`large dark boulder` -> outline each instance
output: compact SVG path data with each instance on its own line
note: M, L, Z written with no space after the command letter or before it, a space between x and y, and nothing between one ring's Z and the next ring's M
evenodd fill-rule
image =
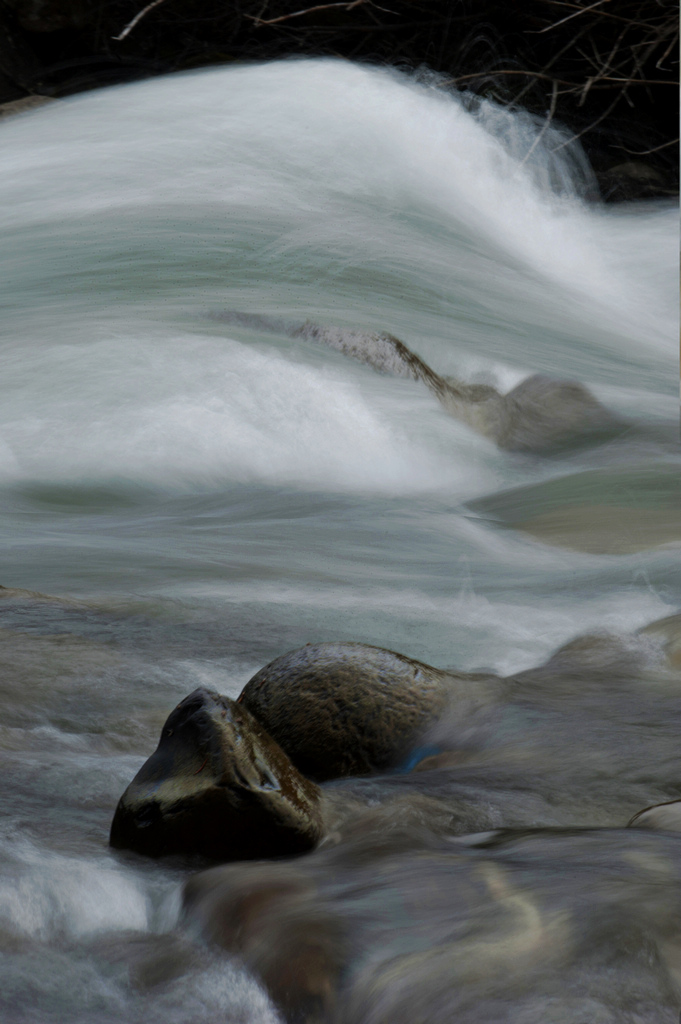
M214 692L199 687L176 707L165 723L157 749L139 771L119 801L111 827L110 845L154 856L197 853L222 861L296 855L314 847L321 837L320 790L296 770L284 752L244 707Z
M394 652L358 643L313 643L276 659L257 673L247 684L238 699L282 746L296 767L305 775L318 781L354 775L365 775L394 768L408 755L426 729L440 717L453 693L456 681L473 677L454 676Z

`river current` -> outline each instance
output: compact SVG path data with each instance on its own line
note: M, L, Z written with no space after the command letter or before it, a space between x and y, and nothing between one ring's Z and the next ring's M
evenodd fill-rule
M677 215L666 201L604 206L584 155L566 130L448 92L437 80L328 60L211 69L72 97L3 123L0 140L2 375L0 382L0 756L4 781L0 810L0 1017L9 1024L272 1024L283 1019L249 962L210 942L180 910L183 884L202 864L154 862L108 849L108 828L119 796L156 743L163 720L180 699L201 684L233 697L266 662L307 642L361 640L438 666L514 677L512 700L456 710L428 740L428 750L459 752L422 770L350 783L347 792L368 807L363 823L302 860L267 869L311 886L317 922L343 930L337 1000L322 1019L343 1024L587 1024L676 1024L681 1006L681 841L674 833L625 829L638 809L680 797L681 503L677 384ZM503 451L446 413L420 383L381 374L313 340L216 318L224 310L395 335L439 373L507 391L533 373L580 381L625 425L617 436L545 455ZM295 941L296 922L274 908L270 930L280 949Z

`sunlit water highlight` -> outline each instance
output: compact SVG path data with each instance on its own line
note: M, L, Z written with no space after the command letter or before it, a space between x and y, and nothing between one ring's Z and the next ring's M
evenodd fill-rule
M10 591L3 598L0 742L6 783L0 845L1 999L8 1022L276 1021L276 1012L254 980L235 962L194 944L175 926L186 866L149 864L108 853L106 832L117 797L153 746L164 715L197 684L233 695L265 661L310 640L357 640L393 648L439 666L517 673L540 664L577 634L609 631L644 652L645 698L629 692L620 721L607 726L607 703L618 699L615 666L606 693L592 663L568 678L555 666L533 686L534 711L503 709L454 730L488 765L484 779L456 778L478 825L623 825L642 804L679 796L674 704L678 682L659 645L631 638L636 630L679 609L679 496L669 476L677 469L676 213L664 202L605 208L592 200L595 184L583 156L552 128L534 145L540 126L527 116L462 101L430 80L332 62L313 61L204 71L76 97L3 124L0 142L3 355L0 412L1 585L58 596L56 600ZM224 308L395 333L439 372L508 389L534 371L581 380L631 427L620 439L548 459L504 453L445 414L419 384L385 377L306 340L221 324L209 315ZM543 1022L676 1020L668 954L654 979L613 952L608 964L579 961L570 978L587 995L555 1001L549 984L501 996L461 965L456 1008L444 992L440 1020ZM345 1005L343 1024L398 1020L400 1001L381 953L387 940L364 922L355 935L366 960ZM550 915L576 913L569 871L564 890L545 880L562 856L539 839L538 868L524 867L523 883ZM551 751L553 732L566 729L550 699L555 686L567 696L574 733L584 730L578 777L562 740ZM354 919L353 872L340 865L347 901L339 907L320 882L328 912ZM433 864L433 885L467 884L468 863ZM626 840L619 832L588 847L597 872ZM502 797L489 795L510 758L526 772ZM559 974L575 947L549 926ZM637 856L672 863L669 836L657 852L652 835ZM474 899L456 928L485 930ZM598 987L610 968L631 985ZM395 870L408 890L411 852ZM412 960L402 972L419 992ZM678 894L671 867L663 883ZM641 1013L630 1009L637 984ZM533 792L532 771L546 776Z

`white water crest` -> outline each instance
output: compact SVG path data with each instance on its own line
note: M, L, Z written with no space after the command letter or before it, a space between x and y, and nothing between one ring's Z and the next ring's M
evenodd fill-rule
M2 123L0 130L0 308L3 324L0 392L0 761L6 782L0 849L0 1017L20 1024L65 1019L80 1024L229 1020L275 1024L279 1012L241 962L198 944L178 926L179 892L195 866L109 852L108 832L117 798L153 749L168 712L198 684L232 695L266 662L311 641L357 641L389 648L437 666L510 675L547 662L555 650L582 635L605 660L557 662L527 688L537 706L500 704L450 728L476 762L457 792L479 828L623 825L643 804L674 797L675 658L671 625L650 637L637 631L681 606L677 361L677 216L667 201L604 206L585 156L567 129L451 90L440 79L328 59L214 68L75 96ZM352 331L391 332L439 374L508 391L533 373L582 382L616 418L620 432L549 456L505 451L446 412L418 380L393 378L285 326L307 322ZM571 991L588 994L555 1007L550 989L489 995L462 969L456 1007L444 996L442 1020L582 1023L585 1014L618 1023L639 991L643 1018L659 994L644 953L631 969L575 966ZM397 955L403 932L379 933L391 917L377 896L363 962L345 1024L376 1021L380 1002L393 1024L404 1024L388 965L376 974L383 949ZM581 900L579 869L572 864L545 885L561 922ZM624 839L596 839L593 907L610 897L605 875ZM542 901L541 872L562 861L549 836L517 885ZM503 850L470 877L499 879L506 870ZM643 675L617 690L621 650ZM319 868L329 914L348 910ZM573 952L561 930L555 954L560 976ZM395 876L428 881L427 873L404 862ZM474 910L460 904L460 927L476 929ZM380 779L366 800L383 800Z
M30 849L23 854L29 866L0 886L0 917L4 928L25 936L46 941L60 940L65 934L80 937L115 930L148 930L148 912L144 893L121 873L110 867L102 868L75 858L38 856Z
M489 107L471 114L458 97L386 71L318 60L194 73L76 97L4 126L0 195L5 236L2 305L9 346L5 359L0 459L3 477L73 479L100 475L157 481L252 479L386 490L454 486L469 445L446 420L434 426L418 397L307 351L275 351L272 339L245 347L207 327L204 315L221 305L394 331L444 371L477 374L505 386L536 370L649 392L669 390L673 323L673 214L660 208L610 212L584 205L578 194L582 167L552 150L554 131L532 150L535 124Z

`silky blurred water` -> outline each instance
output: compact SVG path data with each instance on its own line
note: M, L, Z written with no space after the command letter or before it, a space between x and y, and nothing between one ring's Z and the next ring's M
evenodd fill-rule
M586 159L558 128L545 131L531 117L447 93L436 80L328 60L211 69L74 97L4 123L0 139L2 372L0 383L0 585L2 659L0 737L5 782L0 830L0 930L3 1019L11 1022L276 1021L277 1013L256 981L233 960L193 945L175 926L186 865L160 865L108 852L108 827L117 798L155 743L161 723L178 700L201 683L233 696L266 661L308 641L356 640L388 647L435 665L511 674L532 668L579 634L608 632L635 647L634 631L679 609L681 502L678 481L676 211L664 201L603 207ZM393 333L441 373L509 389L534 371L581 381L629 426L619 438L547 458L502 452L451 417L415 382L384 377L310 341L221 323L210 316L224 309ZM590 794L583 814L542 791L526 825L622 825L642 805L680 795L674 749L676 677L658 647L646 663L647 682L626 707L627 744L619 747L616 725L587 729L579 780L600 771L603 749L626 767L627 750L648 767L619 795L616 772ZM537 775L549 770L553 731L565 729L550 712L529 739L526 722L501 713L478 732L491 759L503 732L520 761L531 748ZM528 995L493 1009L494 1020L652 1020L647 988L640 1019L609 994L599 1010L576 1003L555 1016ZM617 693L581 695L573 678L571 730L592 723ZM395 1020L396 1009L370 1011L348 1001L344 1022ZM490 1020L475 982L466 980L472 1008L462 1020ZM450 1019L446 997L432 1021ZM673 1020L668 996L658 1019ZM467 793L482 808L485 788Z

